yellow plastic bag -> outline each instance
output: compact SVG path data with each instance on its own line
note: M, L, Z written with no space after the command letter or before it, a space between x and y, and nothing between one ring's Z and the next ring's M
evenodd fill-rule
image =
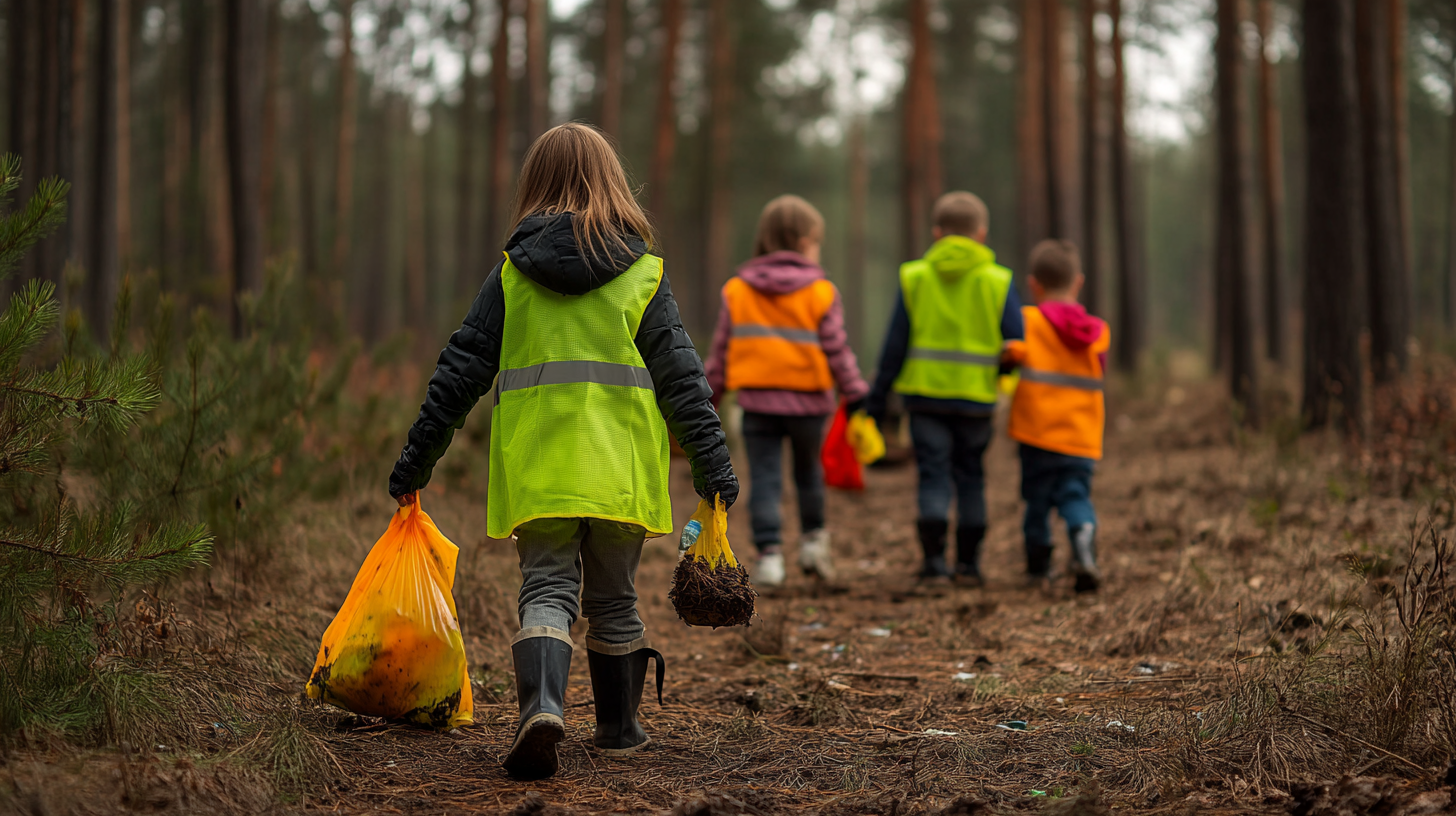
M869 465L884 457L886 450L885 441L875 422L863 410L853 414L849 419L846 431L848 442L853 449L858 462L863 465Z
M418 499L396 512L384 536L372 547L336 617L324 633L317 659L306 689L308 696L358 713L412 722L441 729L472 723L473 705L464 647L452 593L458 548L444 536L420 506Z
M685 527L682 542L688 545L674 573L669 598L680 618L690 625L712 627L746 625L752 621L757 593L753 588L746 569L737 561L728 542L726 510L721 498L715 497L714 502L701 501L699 507ZM695 533L696 540L688 541Z

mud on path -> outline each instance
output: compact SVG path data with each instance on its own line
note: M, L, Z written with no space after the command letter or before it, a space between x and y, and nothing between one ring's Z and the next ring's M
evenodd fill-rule
M645 699L641 717L654 742L636 758L610 761L591 749L591 693L585 659L574 660L560 775L524 785L507 779L498 765L513 732L515 707L508 648L517 579L511 543L482 540L483 508L449 495L427 495L426 507L462 548L457 592L476 684L476 725L450 736L358 719L298 700L318 637L374 535L384 527L380 507L329 522L348 542L286 597L255 592L244 635L280 672L248 717L266 724L277 708L316 770L275 808L349 812L659 812L677 805L679 813L909 813L1051 808L1060 812L1285 812L1295 782L1330 779L1356 767L1387 773L1402 770L1337 735L1290 719L1285 742L1215 725L1249 678L1236 662L1298 646L1317 634L1331 588L1349 576L1343 556L1352 547L1394 547L1415 510L1399 500L1347 499L1332 488L1331 468L1312 458L1282 464L1263 445L1231 443L1226 408L1194 397L1179 407L1148 401L1114 414L1105 461L1094 484L1106 585L1096 596L1073 596L1067 581L1050 591L1023 588L1018 473L1014 444L1000 435L987 455L989 519L984 589L917 590L913 466L870 471L860 496L830 491L829 510L840 576L832 587L793 573L786 589L760 598L755 625L733 630L690 629L677 620L666 598L677 551L672 537L648 542L637 584L650 637L668 659L665 705ZM92 756L85 777L137 775L136 784L93 782L64 794L53 793L66 772L53 763L11 777L16 789L48 787L53 812L110 812L106 805L192 813L176 790L194 786L193 808L258 812L264 804L238 802L234 777L190 782L205 759L181 760L157 750L140 757ZM193 743L203 757L253 756L240 739L204 734ZM675 509L681 523L696 506L684 465L676 461ZM730 513L731 539L746 559L753 555L744 509ZM794 565L794 512L785 512L789 563ZM1058 564L1066 560L1065 531L1058 531Z

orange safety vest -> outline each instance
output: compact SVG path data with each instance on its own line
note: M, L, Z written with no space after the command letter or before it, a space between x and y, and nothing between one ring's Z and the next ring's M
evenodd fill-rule
M820 343L819 327L837 297L837 291L831 282L821 279L793 292L779 295L763 294L739 277L733 277L722 289L732 326L726 357L726 385L729 390L760 389L818 392L833 389L834 382L827 358Z
M1009 432L1012 438L1034 447L1078 457L1101 459L1105 419L1104 372L1099 356L1110 347L1110 332L1105 323L1100 337L1086 348L1074 350L1064 345L1051 323L1036 306L1022 308L1025 331L1025 356L1011 410Z

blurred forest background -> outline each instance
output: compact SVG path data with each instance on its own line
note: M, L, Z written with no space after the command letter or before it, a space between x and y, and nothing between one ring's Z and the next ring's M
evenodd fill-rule
M1277 0L439 0L11 0L4 4L4 149L26 159L22 199L43 176L72 182L69 223L25 260L19 278L46 277L103 332L122 277L148 281L228 320L237 294L258 289L269 262L284 262L307 285L318 330L375 344L408 330L421 351L441 344L503 244L515 171L531 138L555 122L591 120L616 138L657 224L688 328L701 342L710 329L719 286L747 254L758 208L780 192L804 194L828 217L825 268L846 293L853 339L871 365L900 262L928 245L927 206L941 190L972 189L991 205L991 247L1016 270L1037 238L1063 235L1086 248L1090 307L1114 321L1122 369L1165 359L1169 349L1203 349L1243 395L1258 394L1256 360L1297 361L1305 296L1307 162L1326 137L1307 138L1303 67L1308 25L1299 4ZM1404 361L1408 337L1444 338L1453 322L1453 86L1456 82L1456 4L1434 0L1360 0L1353 5L1361 46L1342 55L1356 79L1354 104L1371 140L1365 193L1395 202L1391 214L1359 214L1374 286L1393 286L1392 328L1347 303L1354 320L1374 324L1372 359Z

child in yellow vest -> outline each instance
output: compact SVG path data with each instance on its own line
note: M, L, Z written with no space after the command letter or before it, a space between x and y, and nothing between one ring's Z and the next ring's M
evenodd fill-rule
M753 582L769 589L785 582L780 517L783 439L790 441L800 517L799 564L803 572L828 580L834 577L829 531L825 528L824 485L819 455L827 417L835 411L835 387L855 408L869 391L847 339L842 300L818 264L825 220L813 205L797 196L785 195L768 202L759 220L753 256L722 289L722 305L705 372L717 400L727 391L737 391L751 476L750 505L754 543L760 552Z
M1097 522L1090 495L1094 464L1102 455L1105 411L1103 389L1106 354L1110 344L1110 331L1104 322L1090 314L1076 301L1084 282L1077 247L1066 241L1043 241L1031 252L1029 286L1036 305L1022 308L1026 340L1008 350L1008 356L1020 365L1020 379L1012 405L1009 432L1021 445L1022 495L1027 504L1023 530L1029 580L1044 584L1050 577L1052 538L1047 516L1054 508L1068 527L1076 592L1096 591L1101 581L1095 546Z
M700 361L680 321L661 258L652 254L652 227L635 201L615 150L596 129L571 122L539 137L527 153L519 178L511 236L460 328L441 354L418 418L390 478L390 493L403 505L413 501L476 402L494 386L487 533L516 541L523 580L519 598L520 631L511 642L521 717L503 766L515 778L536 779L554 775L558 766L556 746L564 737L564 700L573 648L570 629L580 613L590 620L585 642L595 702L595 745L608 757L634 752L649 741L637 718L650 660L656 659L659 701L664 669L662 655L650 647L637 608L635 577L645 538L672 530L668 483L670 431L689 455L696 493L732 505L739 489Z

